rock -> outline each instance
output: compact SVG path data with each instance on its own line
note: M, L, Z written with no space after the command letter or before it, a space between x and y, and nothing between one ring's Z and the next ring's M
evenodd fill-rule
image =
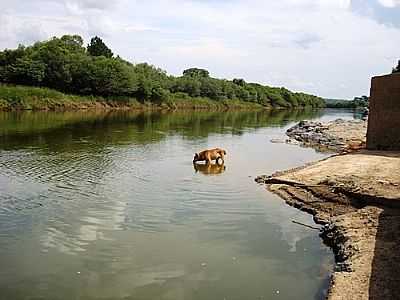
M302 121L290 128L286 132L290 138L289 142L293 140L310 146L317 146L318 148L321 146L338 151L343 151L345 147L349 150L359 150L365 146L365 142L366 122L361 120L348 121L341 119L336 120L325 124L319 122L307 121ZM346 137L342 137L343 133L347 133ZM351 136L351 134L355 135L357 136Z
M287 138L285 142L288 144L294 145L298 145L301 143L295 139L289 138L288 140Z
M271 139L270 142L273 143L285 143L285 140L281 139Z

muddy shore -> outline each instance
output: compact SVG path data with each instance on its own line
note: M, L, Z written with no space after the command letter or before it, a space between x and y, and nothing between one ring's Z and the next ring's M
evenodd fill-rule
M336 264L332 276L327 299L400 299L400 275L396 273L400 270L400 203L400 152L389 152L360 150L365 145L366 123L362 121L347 121L339 120L327 124L302 122L288 130L288 135L303 144L318 148L328 146L339 153L323 160L290 170L275 173L269 176L264 175L256 178L257 183L265 184L269 190L279 195L290 205L312 214L316 223L322 224L321 237L334 251Z

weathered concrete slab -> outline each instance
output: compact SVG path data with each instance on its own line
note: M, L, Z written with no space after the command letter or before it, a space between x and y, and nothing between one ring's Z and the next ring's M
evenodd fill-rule
M388 75L372 77L371 89L367 137L367 148L371 150L400 150L400 73L396 73Z

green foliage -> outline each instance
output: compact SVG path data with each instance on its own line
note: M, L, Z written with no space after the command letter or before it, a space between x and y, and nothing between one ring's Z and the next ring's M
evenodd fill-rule
M184 93L178 93L170 94L169 91L159 87L154 88L152 97L145 103L140 103L134 97L120 96L109 96L105 97L99 96L77 96L60 92L53 89L36 87L8 85L0 84L0 111L5 110L74 110L82 108L105 106L139 108L146 108L151 107L152 103L165 108L202 109L224 110L228 108L249 109L262 108L262 106L248 102L236 100L222 101L215 101L208 98L196 97L194 98Z
M343 108L354 109L368 107L369 103L369 97L364 95L360 97L356 97L352 100L332 99L325 99L326 107L331 108Z
M400 72L400 61L399 59L398 64L394 69L393 67L392 73L395 73Z
M200 101L199 99L208 99L212 101L221 102L224 107L228 102L235 103L239 101L270 107L280 107L285 108L310 106L315 107L324 107L324 101L318 97L302 93L294 93L284 88L276 88L254 83L248 83L243 79L224 80L212 78L206 69L191 68L184 71L182 76L178 77L170 76L163 70L147 63L133 64L118 57L114 57L112 52L99 37L93 37L86 50L82 38L77 35L65 35L60 38L55 37L47 41L38 42L28 47L20 46L16 49L0 51L0 83L19 84L52 88L65 93L106 97L125 97L137 99L143 103L151 102L168 105L172 99L177 99L184 95L184 99Z
M6 68L7 76L13 82L19 84L27 84L40 85L45 77L45 70L46 66L43 62L33 60L28 57L23 57L16 59L15 63L14 63Z
M233 79L233 83L243 87L243 85L244 87L246 83L244 79Z
M135 98L123 96L110 96L106 97L98 96L80 96L62 93L53 89L25 86L17 86L0 84L0 110L13 110L17 109L32 110L74 110L82 108L108 106L119 106L137 108L141 108L142 106Z
M90 43L87 47L87 49L88 53L92 56L103 56L109 58L113 57L113 53L112 53L111 49L108 48L102 40L102 39L96 36L92 38Z
M135 74L130 71L129 66L120 61L113 59L108 59L103 56L93 58L88 65L85 71L87 76L87 86L90 86L89 94L106 96L113 95L133 95L137 88Z
M197 77L201 77L205 78L209 77L209 73L208 71L204 69L195 68L191 68L183 71L183 76Z
M19 45L20 46L16 49L14 50L5 49L4 51L0 52L0 66L7 66L12 64L15 63L18 58L22 58L25 54L25 47L21 45Z
M60 42L62 43L65 48L71 51L75 51L84 53L83 42L84 44L82 37L78 35L65 35L60 38Z
M160 86L156 86L152 88L151 93L151 98L152 102L159 103L161 103L167 101L169 98L169 91L165 89Z

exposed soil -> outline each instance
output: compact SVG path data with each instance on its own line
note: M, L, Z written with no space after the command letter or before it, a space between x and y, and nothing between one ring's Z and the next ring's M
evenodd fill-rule
M298 168L276 173L270 176L261 176L256 179L257 183L266 183L269 190L281 196L288 204L312 214L316 222L324 225L321 231L321 236L326 243L331 246L335 254L336 265L331 279L331 283L327 299L400 299L400 250L400 152L387 152L362 150L342 155L335 155L326 159ZM349 143L366 133L363 126L349 135L350 130L345 130L349 125L342 121L342 125L336 122L334 131L339 135L343 132L344 149L349 149Z

